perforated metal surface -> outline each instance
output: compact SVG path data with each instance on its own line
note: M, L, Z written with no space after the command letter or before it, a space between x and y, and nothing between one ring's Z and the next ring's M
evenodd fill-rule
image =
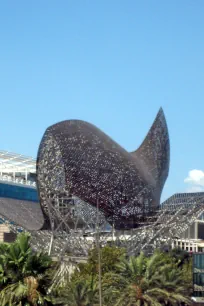
M116 228L125 228L136 227L139 221L143 219L146 215L156 210L160 203L160 197L163 186L168 174L169 166L169 140L166 122L162 109L161 108L147 136L137 152L129 153L100 130L91 124L83 121L75 120L64 121L56 124L48 128L43 137L39 148L37 162L37 181L41 204L44 212L48 220L56 220L56 210L58 210L57 199L73 195L96 208L98 201L99 209L109 223L114 224Z

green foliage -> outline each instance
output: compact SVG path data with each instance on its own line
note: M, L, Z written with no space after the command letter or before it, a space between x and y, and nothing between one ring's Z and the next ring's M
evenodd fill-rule
M0 243L0 306L31 305L35 306L40 305L55 305L51 302L53 298L47 294L48 289L52 281L52 277L50 273L52 265L52 261L50 257L42 252L34 253L30 246L30 235L26 233L22 233L17 237L16 241L10 244L6 243Z
M183 279L182 270L178 266L177 262L168 255L160 252L156 252L150 258L146 258L142 253L137 257L132 257L128 260L122 261L119 266L120 272L125 279L127 283L123 291L116 300L114 304L119 305L163 305L168 303L170 305L178 304L182 302L186 304L191 304L190 300L186 296L185 283Z
M98 294L98 282L97 282L91 277L83 277L85 278L76 279L71 282L67 284L65 288L61 290L60 295L61 295L60 302L64 302L68 306L94 306L98 304L98 299L99 301Z
M189 262L191 257L189 253L187 251L183 250L180 248L175 248L170 251L169 256L176 261L176 262L179 267L184 265L185 263Z
M121 259L125 257L125 250L121 248L106 246L105 247L101 249L101 269L102 275L103 275L108 272L112 271L116 271L117 269L116 265L121 261ZM99 270L98 263L98 252L97 248L95 248L89 252L88 262L84 264L79 264L80 275L85 275L83 276L90 275L97 275ZM76 272L78 278L79 273Z
M191 295L193 292L193 276L192 269L193 271L192 264L192 258L190 258L184 265L183 263L182 270L182 278L184 282L186 290L187 295Z
M167 253L163 252L157 251L150 257L146 257L143 253L136 257L126 258L125 250L114 247L104 247L101 251L102 288L103 306L130 306L139 305L146 306L153 305L157 306L162 305L191 305L189 288L191 287L192 275L191 260L187 255L177 251ZM79 271L74 273L65 295L69 296L69 301L67 305L72 306L94 306L98 305L98 251L95 249L90 252L87 264L79 265Z
M87 263L79 265L73 274L71 280L68 278L64 285L56 288L51 287L55 269L50 257L42 252L34 252L30 247L30 236L27 234L21 234L14 243L9 244L5 243L0 243L0 306L36 306L40 305L49 306L55 305L72 306L99 306L99 279L98 250L94 249L90 251ZM187 254L179 250L175 250L168 253L157 251L150 257L146 257L143 253L136 257L127 258L125 250L115 247L107 246L101 249L102 294L103 306L132 306L139 305L143 306L178 305L190 305L190 297L192 290L192 258Z

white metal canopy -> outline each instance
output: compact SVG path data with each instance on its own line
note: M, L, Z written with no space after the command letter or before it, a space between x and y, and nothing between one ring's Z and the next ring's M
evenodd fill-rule
M4 173L15 173L19 172L30 173L36 173L36 159L19 154L8 152L10 151L4 151L0 150L0 170L1 174Z

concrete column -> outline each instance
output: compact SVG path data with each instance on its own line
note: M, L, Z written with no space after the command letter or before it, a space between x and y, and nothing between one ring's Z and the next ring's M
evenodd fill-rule
M195 221L195 239L198 239L198 223L199 222Z
M173 241L172 244L172 249L174 249L176 245Z
M192 238L190 236L190 227L188 227L188 239Z

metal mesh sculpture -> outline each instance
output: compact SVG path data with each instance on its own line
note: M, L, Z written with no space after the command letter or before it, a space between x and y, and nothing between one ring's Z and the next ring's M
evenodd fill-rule
M90 213L90 220L95 214L97 204L102 217L119 229L137 227L140 222L144 220L145 216L155 211L158 207L160 203L160 197L164 183L167 177L169 168L169 142L168 131L163 111L161 108L147 136L142 144L137 151L129 153L96 127L86 122L77 120L69 120L58 123L48 128L43 137L39 148L37 162L37 180L40 202L44 212L48 227L51 223L54 229L58 227L60 222L65 228L72 218L70 211L70 200L64 200L73 196L77 197L88 205ZM83 213L79 222L83 222Z

